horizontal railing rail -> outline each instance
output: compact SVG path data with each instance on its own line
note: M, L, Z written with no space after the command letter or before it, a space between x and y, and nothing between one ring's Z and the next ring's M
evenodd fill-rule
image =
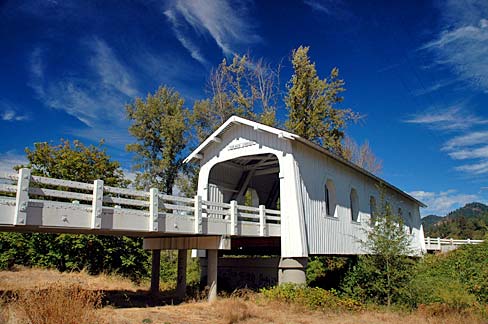
M47 209L60 204L70 204L71 208L90 208L92 229L100 228L104 209L117 209L118 213L126 211L148 213L150 218L148 227L148 231L155 231L159 229L158 223L160 215L172 215L192 218L194 222L195 233L202 234L202 218L219 219L230 224L230 235L239 235L238 224L249 222L259 224L259 235L266 236L268 231L267 224L280 224L281 219L279 210L268 209L263 205L256 207L240 205L234 200L229 203L208 201L198 196L192 197L193 198L161 194L154 187L147 191L109 186L105 186L102 180L96 180L92 183L88 183L30 175L30 169L22 168L18 174L0 174L0 196L11 199L15 198L16 206L13 225L22 225L26 224L27 210L30 203L44 204Z
M428 250L441 250L443 246L457 246L471 244L479 244L484 242L484 240L464 239L451 239L453 238L444 239L439 237L435 238L427 237L424 240L424 241Z

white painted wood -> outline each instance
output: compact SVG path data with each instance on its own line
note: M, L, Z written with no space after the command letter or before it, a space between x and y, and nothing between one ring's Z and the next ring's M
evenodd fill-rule
M150 191L149 215L149 231L158 231L159 229L159 192L157 188L151 188Z
M106 193L110 193L124 195L138 197L149 197L150 193L145 191L135 190L131 189L114 187L110 186L104 186L104 192Z
M194 232L197 234L201 234L203 231L202 209L202 197L198 195L194 197Z
M17 186L13 185L4 184L0 184L0 192L15 193L17 192Z
M260 220L259 235L262 236L267 236L266 217L266 210L264 205L260 205L259 208L259 222Z
M32 182L38 184L58 186L76 189L91 190L89 191L93 190L93 184L79 182L67 180L58 179L50 178L39 176L32 176Z
M111 203L113 204L130 206L135 207L150 207L150 202L146 200L129 199L125 198L114 197L108 196L104 196L103 198L103 202L107 203Z
M91 228L96 229L100 229L102 224L103 192L103 184L104 186L103 180L95 180L93 186L93 193L91 223Z
M237 202L234 200L233 199L230 203L230 228L230 234L233 235L238 235L238 211Z
M28 191L30 196L31 195L42 196L50 198L61 198L78 200L87 201L92 201L93 197L93 195L74 192L65 191L57 190L42 188L30 187Z
M12 224L15 225L25 225L27 221L27 212L29 201L29 188L30 184L31 174L30 170L26 168L22 168L19 170L16 196L16 200L14 218Z

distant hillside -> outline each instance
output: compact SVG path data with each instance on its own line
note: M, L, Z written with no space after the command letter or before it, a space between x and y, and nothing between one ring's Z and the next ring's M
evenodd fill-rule
M466 205L449 213L444 217L433 215L428 215L421 220L424 227L425 236L435 237L464 239L468 238L475 239L483 239L488 232L488 206L484 204L476 202L466 204Z

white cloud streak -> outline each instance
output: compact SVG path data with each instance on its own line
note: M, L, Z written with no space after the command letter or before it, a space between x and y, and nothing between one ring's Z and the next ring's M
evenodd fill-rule
M87 41L82 42L82 46L88 49L91 53L86 71L82 74L68 77L64 75L59 77L51 76L48 81L45 77L45 71L46 67L43 59L44 51L35 49L31 55L31 86L35 91L39 98L46 106L63 111L75 117L88 127L106 129L113 125L121 125L121 121L125 121L124 104L138 94L136 83L129 70L117 57L109 46L102 39L94 38Z
M414 191L408 193L417 199L425 203L428 207L422 210L423 215L433 214L441 216L445 215L449 212L455 209L463 206L468 203L479 200L481 198L477 195L473 194L467 194L459 193L455 190L451 189L450 190L439 192Z
M442 110L429 109L421 113L415 114L405 120L406 123L419 124L425 125L436 130L464 130L479 125L488 125L488 119L484 119L469 113L464 109L458 106Z
M196 41L203 41L205 35L210 36L225 55L230 55L234 53L237 47L243 44L251 44L259 41L260 37L254 33L253 29L247 18L247 10L243 2L236 2L232 3L227 0L200 1L184 0L174 0L169 4L164 13L172 27L174 33L179 41L190 53L193 58L203 64L207 64L207 61L202 54Z
M13 151L6 151L8 152L0 153L0 173L3 174L11 174L16 172L12 168L17 165L25 164L28 162L24 155L18 154Z
M445 23L445 27L436 38L423 46L422 49L429 51L434 55L437 63L448 67L457 75L459 79L468 82L477 88L488 93L488 23L486 18L488 15L488 2L483 0L468 1L460 7L459 1L451 0L452 1L442 2L441 14L443 15Z

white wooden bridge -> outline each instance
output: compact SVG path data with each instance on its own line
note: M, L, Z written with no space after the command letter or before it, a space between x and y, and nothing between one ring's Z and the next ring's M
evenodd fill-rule
M122 235L150 237L197 235L228 237L235 236L261 237L266 236L280 236L280 211L267 209L263 205L256 207L239 205L234 201L224 203L207 201L198 196L190 198L160 194L156 188L144 191L105 186L102 180L96 180L92 183L85 183L35 176L31 176L29 169L21 169L19 173L0 176L0 230L5 230L68 233L80 233Z
M462 239L453 239L451 238L447 239L443 239L439 237L435 238L426 237L425 242L426 250L429 252L447 252L455 249L463 245L475 244L479 244L484 242L484 240Z

